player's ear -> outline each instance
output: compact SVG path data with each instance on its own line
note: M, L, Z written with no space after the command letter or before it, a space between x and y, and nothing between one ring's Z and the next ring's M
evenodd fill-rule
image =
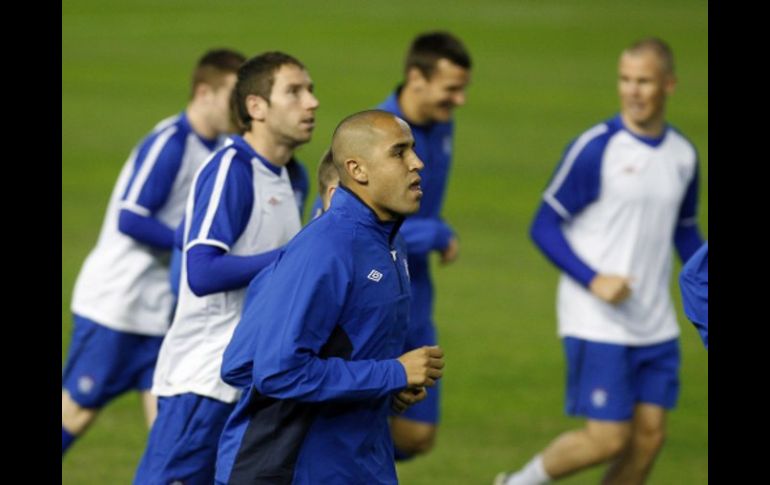
M331 200L332 197L335 191L336 191L337 185L329 185L326 190L326 194L327 200Z
M421 71L416 67L410 67L407 73L407 84L415 87L420 88L428 81Z
M368 184L368 175L366 171L366 167L358 160L353 158L345 160L344 165L345 170L349 177L359 183L363 185Z
M667 96L670 96L674 91L677 83L677 79L675 75L674 74L670 74L666 77L665 84L665 91Z
M248 95L245 101L246 107L249 114L252 119L260 121L264 121L267 115L267 111L269 104L263 97L255 95Z
M199 99L203 98L209 95L213 92L213 87L208 84L200 82L196 85L194 89L194 98Z

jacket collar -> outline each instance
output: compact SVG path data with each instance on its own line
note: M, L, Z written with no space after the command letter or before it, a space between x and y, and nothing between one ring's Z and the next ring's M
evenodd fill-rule
M345 212L349 215L357 222L374 229L392 242L405 218L401 216L394 221L381 221L376 214L373 209L348 188L340 184L332 197L330 210L341 210Z

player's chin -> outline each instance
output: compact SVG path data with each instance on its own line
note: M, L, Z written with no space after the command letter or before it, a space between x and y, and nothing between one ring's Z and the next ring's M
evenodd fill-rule
M454 108L441 107L434 112L433 120L436 122L447 122L451 120Z
M420 206L422 197L422 193L420 190L419 195L413 194L409 201L404 206L404 210L403 215L411 215L419 211Z
M310 141L312 137L312 129L308 131L303 130L296 133L293 138L296 145L300 145L306 143Z

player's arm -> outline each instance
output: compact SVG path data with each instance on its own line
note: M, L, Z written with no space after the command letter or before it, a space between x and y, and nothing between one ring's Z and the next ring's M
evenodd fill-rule
M193 247L187 252L188 283L192 292L198 296L202 296L219 292L242 288L248 285L252 278L264 268L277 259L280 252L280 248L253 255L246 256L230 255L223 248L201 244Z
M398 359L349 361L350 343L344 330L336 324L341 318L350 284L350 260L334 250L334 241L320 241L317 250L309 251L307 247L295 247L294 254L286 253L273 269L273 275L258 299L251 300L245 308L241 324L246 323L246 319L257 321L253 365L253 385L261 394L280 399L293 399L309 402L336 400L357 400L381 398L411 385L424 385L429 383L427 377L419 377L415 369L440 378L440 368L433 372L425 368L441 356L430 357L435 351L419 349L403 363Z
M413 255L422 255L434 250L443 252L449 247L453 240L456 241L456 237L451 227L440 219L411 217L405 220L399 231L406 241L408 254Z
M134 161L134 170L131 180L121 201L121 208L118 219L118 230L142 243L164 250L171 250L175 231L159 220L155 215L166 203L181 165L183 152L183 141L176 131L176 127L169 127L148 140L140 148Z
M585 287L589 288L591 281L598 275L597 271L584 262L573 250L563 233L562 223L566 220L547 203L542 202L530 228L530 237L543 254L557 267Z
M674 244L681 260L684 264L703 244L703 240L698 228L697 221L697 204L699 188L699 173L697 159L696 166L684 197L680 206L677 224L674 233Z
M196 181L193 194L192 218L185 248L186 256L187 282L193 293L199 296L245 287L258 272L273 261L278 254L277 250L246 256L229 255L230 249L243 232L251 215L254 199L250 167L233 159L234 149L214 159L203 168Z
M606 140L603 136L586 140L583 136L569 146L544 194L543 199L530 228L530 235L533 241L541 251L555 266L592 292L596 296L609 303L619 303L630 295L630 282L628 277L624 275L601 274L589 265L576 254L564 235L563 225L598 198L601 180L601 161Z

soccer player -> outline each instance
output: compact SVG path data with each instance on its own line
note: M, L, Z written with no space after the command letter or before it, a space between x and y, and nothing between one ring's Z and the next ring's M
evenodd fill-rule
M679 280L685 314L696 327L706 349L708 349L708 243L706 242L686 263L682 269Z
M416 143L415 151L425 166L422 175L424 195L419 211L404 222L401 232L406 242L411 276L412 301L409 326L405 349L437 344L437 334L433 319L433 289L428 261L429 254L434 251L440 252L442 264L452 263L459 256L459 242L454 230L442 219L441 212L450 169L454 130L453 111L466 103L466 88L470 81L471 58L463 43L453 35L444 31L419 34L413 41L406 56L403 83L378 107L408 121ZM428 452L434 445L439 418L440 385L428 390L427 398L401 415L392 417L391 426L398 459L407 459L414 455Z
M294 157L286 165L287 171L298 208L300 219L301 221L304 215L304 209L307 198L309 186L309 182L307 171L302 163ZM184 216L174 232L174 245L172 250L169 274L170 283L175 299L179 297L179 281L181 277L181 266L184 235Z
M193 72L190 100L183 112L160 122L134 149L124 166L113 190L97 245L88 256L76 281L72 302L74 328L62 380L62 455L77 437L81 436L97 416L101 408L118 395L135 388L141 392L148 427L156 416L156 403L149 390L159 348L170 321L173 299L168 279L168 255L173 243L173 229L181 219L192 176L217 145L219 136L229 128L229 97L236 80L236 71L246 57L227 48L208 51L198 62Z
M703 243L696 224L698 181L698 156L691 142L665 122L665 103L675 88L674 60L669 46L658 38L649 38L633 43L620 55L618 83L620 114L585 131L570 144L544 195L530 232L535 243L562 272L557 297L558 321L567 361L566 413L585 417L584 427L561 434L515 475L499 474L494 483L508 485L545 483L601 463L610 463L602 484L643 484L664 441L666 412L676 405L679 389L679 332L669 291L673 242L681 259L685 262Z
M239 329L247 325L253 333L251 340L232 339L227 353L241 346L240 356L249 353L253 358L252 379L222 433L217 462L217 484L287 483L304 484L396 483L392 441L387 420L391 406L401 410L426 396L423 387L432 385L442 376L443 352L437 347L425 346L403 354L410 294L408 265L398 231L404 216L417 212L422 196L419 172L424 166L414 151L414 140L407 124L390 113L375 110L358 113L343 120L333 132L332 151L340 182L327 213L311 222L289 243L263 283L246 302Z
M313 220L329 209L331 202L331 198L335 191L339 183L339 176L334 165L331 150L325 151L319 164L317 172L319 195L316 199L311 212Z
M287 243L300 229L301 223L287 168L296 148L310 140L315 122L315 112L319 105L309 73L298 59L281 52L268 52L247 60L238 71L238 80L233 92L233 110L237 115L242 135L230 137L230 143L218 150L196 174L186 207L179 301L172 326L161 347L151 392L159 396L158 418L151 431L149 441L135 478L136 484L205 483L213 483L217 441L226 420L241 391L224 383L220 377L222 354L240 316L247 285L254 276L277 257L279 248Z

